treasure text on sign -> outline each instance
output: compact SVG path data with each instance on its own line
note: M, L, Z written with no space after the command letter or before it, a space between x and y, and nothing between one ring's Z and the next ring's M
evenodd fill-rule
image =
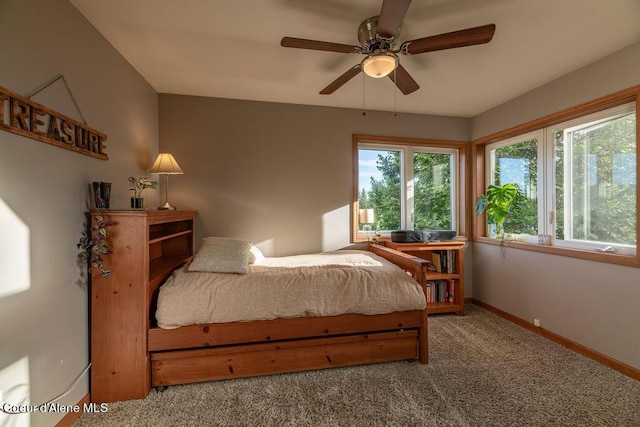
M0 87L0 128L7 131L30 138L108 161L108 156L105 152L107 135L97 131L85 125L4 88Z

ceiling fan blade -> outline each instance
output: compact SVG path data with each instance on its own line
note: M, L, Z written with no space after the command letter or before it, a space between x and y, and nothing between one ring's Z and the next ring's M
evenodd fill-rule
M361 64L357 64L339 77L322 90L320 94L326 95L334 93L338 89L361 72L362 70Z
M344 53L360 53L360 47L345 44L341 44L329 42L304 39L288 37L283 37L281 41L281 46L284 47L305 49Z
M398 64L394 72L392 72L388 75L390 79L394 82L400 91L405 95L407 95L419 89L420 87L401 64Z
M383 0L377 26L377 35L382 38L394 38L398 33L411 2L411 0Z
M488 43L492 39L496 27L494 23L482 26L476 27L423 38L405 42L401 46L400 51L409 54L416 54L434 51Z

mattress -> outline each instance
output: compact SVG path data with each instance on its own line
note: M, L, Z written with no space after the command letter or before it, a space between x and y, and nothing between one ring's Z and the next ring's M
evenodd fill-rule
M370 315L425 309L426 301L422 287L401 269L383 258L367 251L347 250L295 256L266 258L250 266L249 274L232 274L189 271L188 266L175 271L159 291L156 318L161 328L172 329L186 325L275 319L282 318L333 316L350 313Z

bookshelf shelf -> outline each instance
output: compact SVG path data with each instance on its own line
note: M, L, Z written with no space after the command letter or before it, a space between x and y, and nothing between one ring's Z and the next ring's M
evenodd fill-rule
M463 254L464 242L460 241L427 242L417 243L400 243L385 241L385 246L432 262L437 269L436 271L429 271L426 276L428 286L427 305L427 310L429 314L454 312L460 315L465 315L464 296L464 265Z

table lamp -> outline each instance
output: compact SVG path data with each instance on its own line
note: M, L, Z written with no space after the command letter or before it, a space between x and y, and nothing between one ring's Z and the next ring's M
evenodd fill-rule
M368 239L370 238L371 226L374 222L374 209L359 209L359 222L364 225L362 229Z
M170 153L160 153L154 163L149 173L161 174L166 176L165 187L165 204L157 208L161 210L174 210L177 208L168 202L168 176L172 174L182 174L184 173L174 158Z

